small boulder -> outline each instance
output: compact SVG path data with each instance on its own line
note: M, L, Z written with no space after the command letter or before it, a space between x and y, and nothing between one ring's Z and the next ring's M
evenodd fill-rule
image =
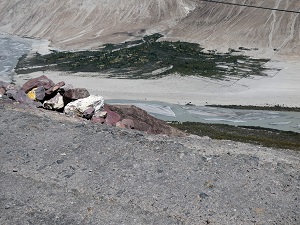
M43 103L43 107L46 109L55 110L59 110L64 108L64 104L63 97L61 94L57 93L54 97L48 100Z
M39 102L36 102L29 98L28 97L25 92L25 91L21 89L22 90L20 90L16 93L15 100L19 102L20 103L25 104L36 107L40 107L43 105Z
M27 93L27 95L30 99L34 100L43 101L45 97L45 90L43 86L38 86L40 87L34 88Z
M16 96L15 100L21 103L29 103L29 104L33 103L33 100L29 98L26 94L24 90L19 90L16 94L15 98Z
M34 100L43 101L45 97L45 90L43 86L39 86L41 87L37 87L35 90L35 93L36 99Z
M75 89L70 89L66 91L65 92L63 96L65 98L72 100L74 100L86 98L90 96L89 91L88 93L87 89L83 88L73 88Z
M65 107L64 112L68 115L74 116L74 115L82 117L84 112L89 108L91 107L95 109L94 110L95 112L99 111L104 104L104 100L102 96L96 96L92 95L90 96L85 98L79 99L75 101L68 103Z
M66 84L64 83L66 82L62 81L58 83L53 86L53 87L46 91L47 96L48 95L51 95L55 93L56 92Z
M94 116L97 117L102 118L106 118L107 114L107 111L97 111Z
M95 108L91 107L88 107L83 113L82 117L87 119L91 119L95 113Z
M113 111L107 111L107 115L105 119L106 122L104 123L111 125L116 125L116 123L120 121L121 117L119 114Z
M124 126L129 129L134 129L134 123L132 119L124 119L121 121Z
M23 85L21 89L26 93L27 93L32 90L32 89L37 87L42 86L47 90L51 88L55 85L54 82L44 75L39 77L31 79L24 84Z

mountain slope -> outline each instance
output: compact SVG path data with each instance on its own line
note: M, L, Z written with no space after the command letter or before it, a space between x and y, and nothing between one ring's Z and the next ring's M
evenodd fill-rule
M65 1L53 0L41 0L37 1L27 0L3 0L0 4L0 31L20 35L24 35L49 39L55 44L63 48L83 48L97 46L102 43L107 42L118 42L122 41L143 35L146 30L151 33L162 31L171 27L178 21L186 17L189 7L193 7L191 0L176 0L172 1L156 0L129 0L125 1L121 0L115 0L111 1L105 0L88 0L84 1L80 0L69 0Z
M113 42L115 43L138 38L143 35L158 32L166 34L168 39L175 40L183 40L200 43L209 48L223 49L243 47L250 48L259 48L262 53L269 52L298 55L300 48L300 18L299 14L272 10L230 5L198 0L130 0L126 1L118 0L85 0L68 0L64 1L52 0L42 0L38 1L26 0L1 0L0 5L0 31L12 34L43 38L50 40L54 46L66 49L75 49L96 47L104 43ZM300 2L296 0L222 0L223 2L236 3L270 8L300 11Z
M179 22L168 34L168 36L189 41L196 41L206 46L213 48L237 48L241 46L249 48L264 48L279 51L283 53L299 54L300 46L300 39L299 34L300 30L300 18L299 14L258 8L246 7L212 3L198 1L198 5L194 11L188 16ZM294 0L244 0L221 0L225 2L237 3L261 7L300 11L300 1Z

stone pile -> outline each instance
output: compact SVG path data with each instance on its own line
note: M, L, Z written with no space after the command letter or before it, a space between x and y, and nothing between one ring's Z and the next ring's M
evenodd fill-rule
M53 110L64 113L69 116L87 119L93 123L97 123L110 125L122 128L135 129L154 134L183 135L183 133L176 129L170 126L165 122L155 118L150 115L145 111L137 107L133 106L109 105L104 103L103 96L91 95L86 88L75 88L62 81L56 84L49 78L43 75L39 77L28 80L22 87L0 81L0 98L4 97L12 99L26 106L42 108L49 110Z

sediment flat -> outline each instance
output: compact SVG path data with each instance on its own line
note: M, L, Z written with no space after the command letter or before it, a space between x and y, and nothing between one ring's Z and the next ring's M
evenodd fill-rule
M100 94L106 99L117 99L158 101L182 105L190 102L196 105L253 105L257 106L276 105L280 105L290 107L299 107L300 91L299 93L300 81L300 77L298 72L300 69L300 65L299 61L271 61L266 65L272 70L268 76L254 76L238 79L229 78L225 80L221 80L192 76L170 75L162 78L145 80L146 79L137 79L133 80L125 79L117 79L105 78L106 74L92 73L73 73L54 71L35 72L28 74L15 76L16 84L22 84L28 79L39 76L44 74L57 83L62 80L76 87L84 87L94 94Z

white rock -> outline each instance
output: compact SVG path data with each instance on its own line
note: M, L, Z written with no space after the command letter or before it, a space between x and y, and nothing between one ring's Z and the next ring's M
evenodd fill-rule
M78 116L82 116L83 112L89 108L92 107L95 109L95 112L99 111L103 106L104 104L104 100L102 96L98 96L92 95L86 98L79 99L75 101L71 102L65 106L64 112L69 115L72 115L76 114Z
M107 111L100 111L96 113L95 112L95 117L104 118L106 118L107 114Z
M57 95L49 100L45 101L44 100L43 106L44 108L49 109L56 110L64 108L64 104L63 97L60 93L57 93Z

